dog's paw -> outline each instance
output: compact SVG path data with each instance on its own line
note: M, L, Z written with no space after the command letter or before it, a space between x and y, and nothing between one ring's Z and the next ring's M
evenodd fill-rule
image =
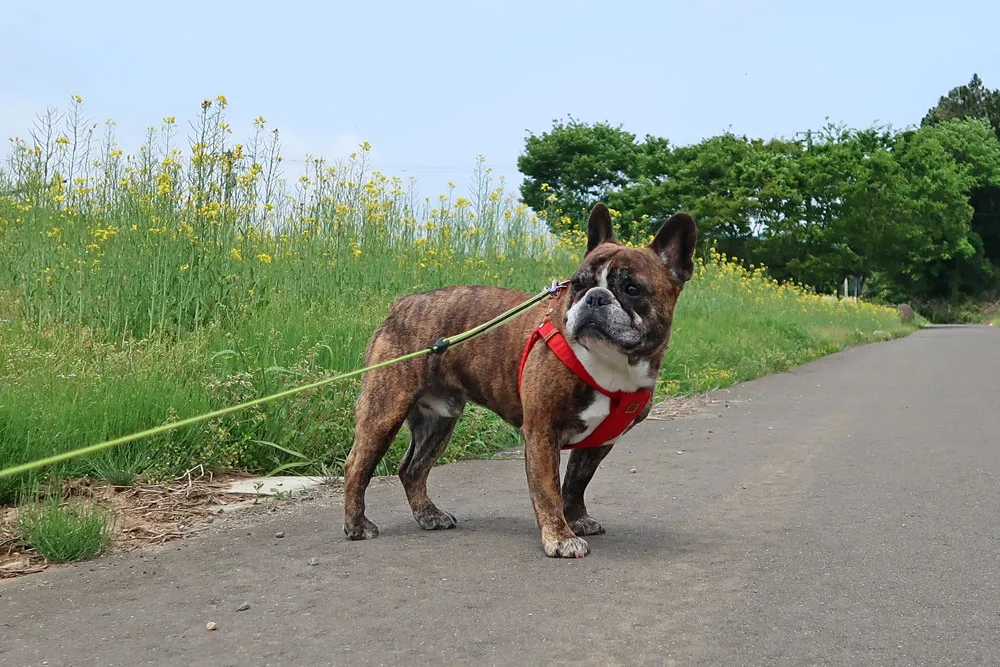
M590 553L590 547L586 540L579 537L571 537L573 538L555 539L549 539L543 538L543 548L547 557L558 558L582 558Z
M601 523L587 514L569 523L571 529L577 536L600 535L604 534L605 530Z
M345 535L351 540L356 540L373 539L379 536L379 529L375 523L371 521L366 517L362 517L361 521L357 526L352 526L345 524L343 528Z
M451 529L457 527L457 519L451 514L434 507L417 512L414 512L414 517L422 529L427 530L436 530Z

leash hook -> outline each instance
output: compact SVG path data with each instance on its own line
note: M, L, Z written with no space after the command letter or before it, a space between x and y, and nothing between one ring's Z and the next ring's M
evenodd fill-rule
M554 298L558 296L561 292L571 281L567 280L559 281L554 278L550 286L543 288L550 296Z

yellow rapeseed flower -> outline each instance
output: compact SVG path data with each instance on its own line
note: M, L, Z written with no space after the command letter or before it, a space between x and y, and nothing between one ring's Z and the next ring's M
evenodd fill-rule
M171 178L169 173L164 172L157 175L157 195L162 196L169 195L172 191L172 185Z
M230 250L230 257L236 261L242 261L242 255L239 249L234 248Z
M113 236L118 235L118 231L113 225L106 228L96 228L90 233L93 237L99 240L104 241Z
M262 253L257 255L256 254L256 259L265 264L270 264L272 261L272 256L266 253Z

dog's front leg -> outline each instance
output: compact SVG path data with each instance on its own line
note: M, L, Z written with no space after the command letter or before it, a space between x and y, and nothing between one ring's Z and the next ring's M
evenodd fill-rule
M543 548L548 557L582 558L590 552L587 541L576 536L566 520L559 483L559 462L560 450L551 433L544 431L526 431L525 459L529 490L540 530Z
M614 443L607 445L573 450L570 455L562 488L562 496L564 515L574 533L578 536L604 534L604 527L589 515L584 498L585 490L603 459L609 454L613 447Z

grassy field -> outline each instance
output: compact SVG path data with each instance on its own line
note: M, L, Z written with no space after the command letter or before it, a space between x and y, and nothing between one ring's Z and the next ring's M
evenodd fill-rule
M582 253L581 235L553 238L539 219L509 195L481 161L465 197L453 191L434 200L418 200L404 182L369 169L367 144L341 165L310 157L302 177L285 177L278 134L256 118L254 135L243 145L232 140L222 96L205 101L188 137L181 141L176 120L167 117L135 155L125 155L115 142L112 125L97 127L87 122L79 99L64 116L44 116L33 140L15 140L0 183L0 468L301 384L359 366L366 341L396 296L445 285L471 283L502 285L532 291L573 271ZM696 274L678 303L673 344L661 373L658 396L702 392L777 371L848 346L908 333L893 310L863 303L824 300L800 287L773 283L762 269L750 270L714 255L699 259ZM47 477L89 476L116 484L169 478L200 464L207 468L337 473L350 447L357 382L349 382L36 472L0 480L0 504L29 498ZM446 457L476 455L516 444L519 435L484 410L472 409L464 417ZM380 471L390 473L403 450L403 433ZM415 350L432 341L413 341Z

